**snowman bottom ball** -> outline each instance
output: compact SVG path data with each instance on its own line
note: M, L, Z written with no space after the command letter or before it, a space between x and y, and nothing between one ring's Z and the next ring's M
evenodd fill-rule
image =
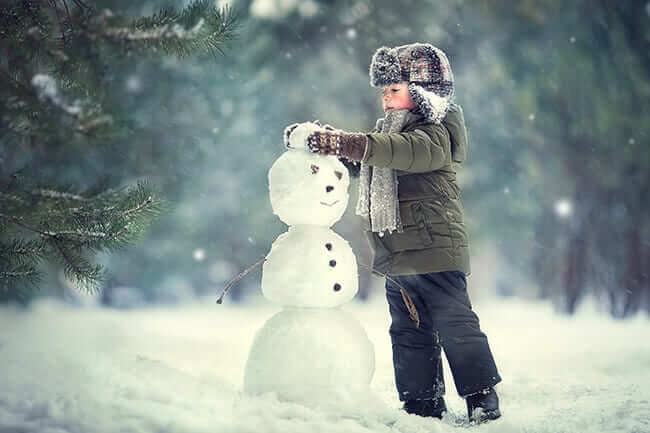
M245 367L244 390L248 395L257 395L269 392L275 393L280 400L297 402L308 405L349 404L370 393L370 384L375 368L374 348L361 324L347 312L337 309L288 308L281 311L269 319L256 335Z

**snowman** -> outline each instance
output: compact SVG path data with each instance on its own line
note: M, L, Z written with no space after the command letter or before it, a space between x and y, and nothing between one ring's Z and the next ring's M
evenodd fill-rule
M309 151L305 145L307 135L321 126L313 123L303 123L294 128L285 140L288 150L275 161L268 173L271 205L274 213L290 227L274 241L264 263L262 275L262 292L265 297L284 308L268 320L255 336L245 368L244 391L250 395L273 393L281 400L321 406L351 403L370 396L369 386L374 372L374 348L362 326L354 317L339 308L354 297L358 290L358 276L356 259L348 242L329 228L343 216L349 199L348 190L350 181L348 171L336 157L319 155Z

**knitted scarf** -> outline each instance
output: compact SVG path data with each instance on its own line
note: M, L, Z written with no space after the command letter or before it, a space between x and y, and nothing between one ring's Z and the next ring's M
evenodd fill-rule
M369 219L371 230L383 236L385 229L390 233L395 230L402 233L403 229L399 212L399 203L397 198L398 182L396 171L390 168L374 167L361 163L359 186L359 195L356 207L356 214ZM403 127L409 110L390 110L382 121L377 122L381 124L381 133L387 133L400 132Z

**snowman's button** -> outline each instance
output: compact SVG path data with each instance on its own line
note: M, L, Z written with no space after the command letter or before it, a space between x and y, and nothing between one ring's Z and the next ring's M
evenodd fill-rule
M332 244L330 243L326 243L325 246L328 251L331 251L332 249Z
M340 291L341 289L341 285L339 283L335 283L333 288L335 292L336 291Z
M330 260L329 263L330 266L332 267L336 266L336 261L334 260Z

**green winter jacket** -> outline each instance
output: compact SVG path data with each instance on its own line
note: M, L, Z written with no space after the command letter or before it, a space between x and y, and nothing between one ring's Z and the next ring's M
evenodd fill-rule
M410 111L400 133L379 133L383 119L379 119L373 132L369 134L368 147L364 161L369 166L389 167L397 170L399 208L404 232L385 233L382 237L370 231L369 221L365 218L364 227L373 255L373 266L376 270L391 275L402 275L449 271L460 271L470 274L469 248L459 187L456 180L455 166L466 159L468 142L462 109L459 105L452 104L442 124L428 123L419 115Z

